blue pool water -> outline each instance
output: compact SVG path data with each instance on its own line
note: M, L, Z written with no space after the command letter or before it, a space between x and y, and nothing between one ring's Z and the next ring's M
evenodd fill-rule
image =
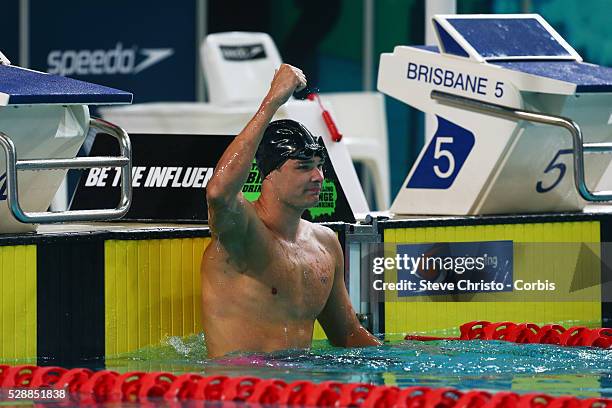
M287 381L308 379L316 382L329 380L394 385L402 387L421 385L434 387L449 386L462 390L481 389L492 391L543 392L553 395L572 395L582 397L612 397L612 350L562 347L549 345L521 345L498 341L440 341L432 342L398 341L374 348L352 349L333 348L324 341L314 341L312 350L292 350L268 354L237 354L217 359L207 359L202 335L185 338L171 337L158 346L145 348L130 354L106 360L106 368L122 372L135 370L154 371L167 371L175 373L195 372L204 375L251 375L264 378L279 378Z

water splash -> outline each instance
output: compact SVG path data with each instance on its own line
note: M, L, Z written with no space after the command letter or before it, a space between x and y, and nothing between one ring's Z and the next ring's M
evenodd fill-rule
M161 345L145 348L116 359L107 359L107 364L118 370L150 369L176 372L199 372L208 375L250 375L266 378L279 378L289 381L304 379L315 381L363 381L378 384L395 384L403 387L416 385L433 386L449 386L461 389L513 390L519 392L544 391L553 395L570 394L580 396L600 395L612 398L612 350L589 348L574 348L534 344L522 345L493 341L449 341L427 342L405 341L390 343L377 347L347 349L331 347L326 341L315 341L311 350L289 350L272 353L235 353L220 359L207 359L203 333L185 338L169 336Z

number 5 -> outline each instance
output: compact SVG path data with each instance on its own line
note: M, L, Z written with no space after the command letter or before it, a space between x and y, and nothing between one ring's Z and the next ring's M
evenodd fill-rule
M555 169L559 171L557 178L551 185L547 187L543 187L543 181L538 181L536 185L536 191L539 193L545 193L555 188L562 180L566 172L566 165L563 163L555 163L559 156L572 153L574 151L571 149L563 149L558 151L544 171L544 175L545 174Z
M448 161L448 168L445 172L441 171L437 164L433 166L433 170L437 177L444 179L449 177L453 174L455 166L455 162L454 157L449 150L442 150L441 145L446 143L451 145L453 142L453 137L437 137L436 140L434 155L434 159L439 159L445 157Z
M504 92L503 87L503 82L497 81L495 88L495 96L498 98L502 97Z

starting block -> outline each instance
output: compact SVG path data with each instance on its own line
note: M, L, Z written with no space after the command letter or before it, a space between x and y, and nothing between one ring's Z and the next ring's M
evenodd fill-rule
M131 200L131 149L128 135L120 128L102 120L90 117L88 105L131 103L133 94L101 86L9 65L7 60L0 62L0 157L0 233L9 233L34 231L37 223L98 220L119 218L128 211ZM119 205L114 209L97 209L78 211L47 212L48 207L69 169L104 167L122 167L122 192ZM117 138L122 155L115 157L75 157L90 130L109 134Z
M438 128L423 148L391 207L392 212L400 214L439 214L462 215L567 211L579 211L590 201L612 201L612 191L595 191L612 160L609 154L589 154L612 152L611 110L612 100L612 69L582 62L582 58L541 16L534 14L516 15L436 15L433 20L439 46L396 46L393 53L381 54L378 82L378 90L425 112L435 115Z

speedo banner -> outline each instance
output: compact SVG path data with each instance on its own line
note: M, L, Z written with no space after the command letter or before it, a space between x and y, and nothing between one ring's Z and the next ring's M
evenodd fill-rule
M196 43L196 2L183 2L180 7L170 6L164 1L130 2L115 0L106 0L103 7L92 7L90 2L67 0L61 2L61 13L56 2L38 0L30 2L29 16L30 56L30 68L129 91L133 93L135 103L153 101L195 101L196 51L200 45Z
M211 135L174 135L130 134L132 146L132 179L133 196L131 208L123 220L129 221L208 222L208 209L206 201L206 187L222 154L235 136ZM117 205L120 195L120 168L94 168L83 172L70 208L76 210L98 208L113 208ZM303 218L315 222L327 222L334 221L355 222L354 217L329 157L323 168L325 176L318 206L305 211ZM90 153L91 156L111 156L119 154L116 141L108 135L97 134ZM242 190L246 200L253 201L259 197L261 189L261 177L254 162Z

